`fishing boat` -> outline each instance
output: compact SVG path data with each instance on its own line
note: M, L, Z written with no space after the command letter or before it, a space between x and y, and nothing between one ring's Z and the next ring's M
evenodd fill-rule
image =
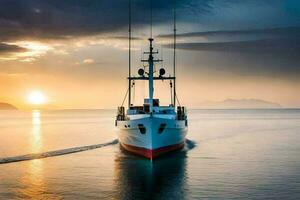
M174 44L173 67L173 74L166 76L166 71L161 64L163 60L156 58L159 50L154 50L154 39L152 36L152 8L151 11L151 33L148 40L149 44L149 50L143 54L148 57L145 59L140 59L144 67L139 69L137 76L133 76L131 72L131 3L129 3L129 33L128 37L129 43L129 62L128 66L129 70L128 79L128 89L122 105L118 107L118 109L115 124L118 129L118 137L121 147L127 151L143 156L152 160L152 159L169 152L180 149L184 147L188 124L186 108L178 103L178 107L177 104L178 100L176 92L176 28L176 13L174 7ZM160 105L160 99L154 97L154 81L169 81L170 88L171 102L167 105ZM142 105L134 105L132 102L132 89L136 81L146 81L148 84L148 94ZM126 112L124 104L127 97L128 105ZM155 72L155 68L160 69Z

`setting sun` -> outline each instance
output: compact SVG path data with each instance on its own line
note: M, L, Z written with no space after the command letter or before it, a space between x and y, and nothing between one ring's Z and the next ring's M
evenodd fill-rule
M40 91L33 91L29 93L27 97L27 99L30 104L39 105L46 103L46 98L44 94Z

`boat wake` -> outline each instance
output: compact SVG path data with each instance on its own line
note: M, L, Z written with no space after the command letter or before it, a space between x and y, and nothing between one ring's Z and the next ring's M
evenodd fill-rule
M49 157L60 156L62 155L76 153L84 151L91 150L107 146L117 144L118 142L118 140L116 139L110 142L99 144L85 146L77 147L70 148L52 151L51 151L40 153L29 154L17 156L12 157L0 158L0 164L5 164L15 162L25 161L29 160L46 158Z
M189 139L186 139L185 144L185 149L187 150L191 150L196 147L197 143L196 142Z

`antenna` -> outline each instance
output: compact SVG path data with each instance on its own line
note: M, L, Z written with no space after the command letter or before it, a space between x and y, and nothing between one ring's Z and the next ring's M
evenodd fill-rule
M150 43L149 50L149 56L147 61L149 66L148 72L149 88L149 109L152 116L153 108L153 94L154 90L153 85L154 76L153 78L154 72L154 62L153 53L154 55L153 48L153 43L154 39L152 37L152 0L150 0L150 8L151 6L150 13L150 38L148 39Z
M161 43L161 55L162 67L164 67L164 63L163 54L163 45Z
M174 0L174 14L173 12L174 16L174 44L173 65L173 72L174 80L173 91L174 89L173 96L174 94L173 99L174 107L176 107L176 30L177 32L176 27L176 0Z
M152 0L150 0L150 38L152 38L153 34L153 27L152 29L153 25L153 15L152 17L153 13L153 9Z
M130 108L131 104L131 78L130 80L131 74L131 41L132 37L131 32L131 0L129 0L128 5L128 12L129 10L128 17L129 25L128 30L129 44L128 42L129 47L128 60L129 61L128 66L129 70L128 72L129 80L128 78L129 82L129 86L128 101L128 108Z

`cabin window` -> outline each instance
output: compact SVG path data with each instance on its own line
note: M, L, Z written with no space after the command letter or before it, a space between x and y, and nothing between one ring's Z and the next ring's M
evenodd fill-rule
M150 111L150 105L148 104L144 104L144 111L145 113L149 113Z
M166 123L162 123L159 128L158 131L159 135L160 134L164 131L166 127Z
M146 133L146 129L143 124L138 124L138 127L141 134L145 134Z

